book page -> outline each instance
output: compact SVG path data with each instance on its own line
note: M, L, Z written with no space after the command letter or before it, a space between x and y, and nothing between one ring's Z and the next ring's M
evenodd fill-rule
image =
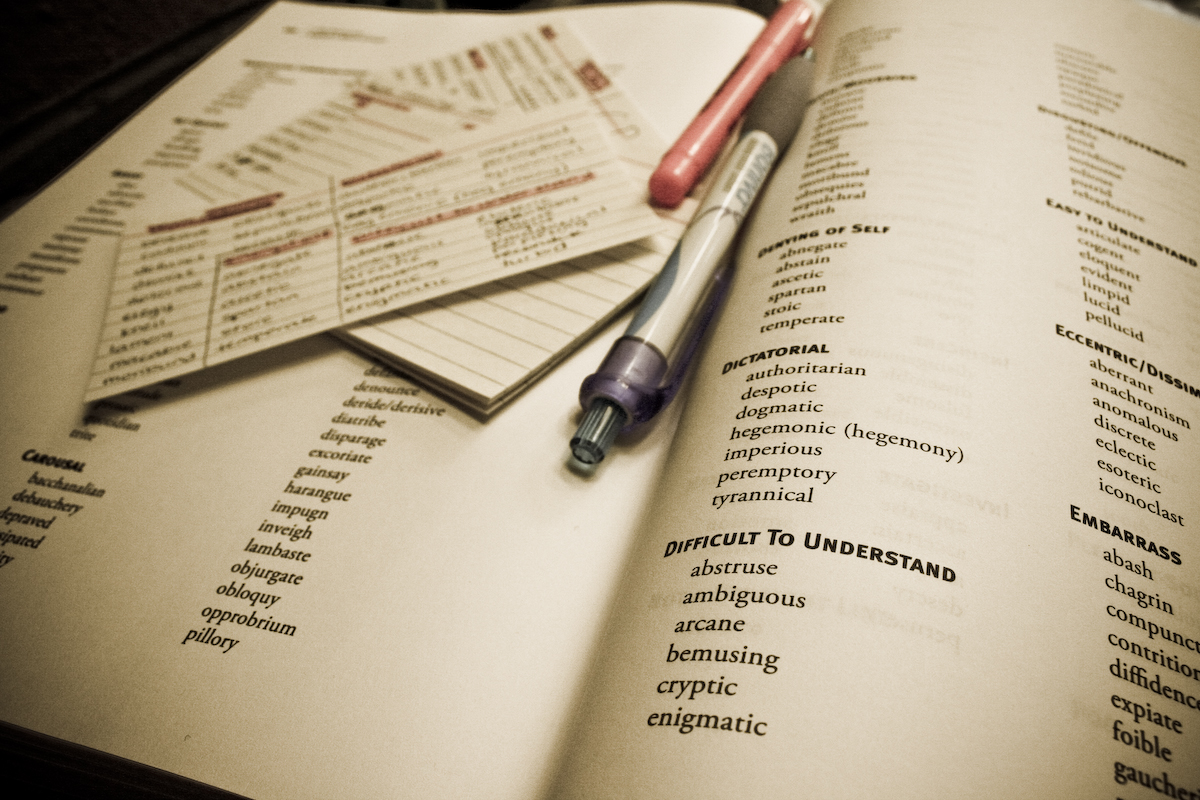
M742 249L730 299L699 366L674 448L585 695L555 797L956 797L1153 798L1200 796L1200 461L1199 238L1200 185L1200 30L1129 2L979 4L837 0L826 13L816 40L817 84L804 126L764 197Z
M657 421L612 469L590 480L567 469L567 443L579 416L577 389L620 331L615 326L486 425L327 337L315 337L87 405L81 403L112 266L92 249L42 283L43 294L10 293L0 305L0 369L5 389L0 439L0 603L0 720L258 798L539 797L545 785L649 488L661 464L676 412ZM6 265L18 262L68 224L77 206L106 195L109 177L142 160L163 131L249 73L199 67L25 208L0 224L0 252ZM292 65L269 74L311 74L320 62L301 62L334 37L350 50L393 53L411 36L444 54L507 18L487 15L415 15L372 9L286 3L260 18L279 24L278 37L232 41L222 53ZM597 55L644 102L665 87L637 78L637 65L684 57L702 42L707 82L685 74L664 89L687 92L698 107L741 50L717 46L739 30L741 49L761 23L747 13L713 6L677 5L655 13L690 34L654 53L629 20L646 20L645 8L600 7L532 15L528 19L579 23L609 45ZM142 207L167 208L171 172L138 185ZM130 210L120 205L108 218L126 220Z

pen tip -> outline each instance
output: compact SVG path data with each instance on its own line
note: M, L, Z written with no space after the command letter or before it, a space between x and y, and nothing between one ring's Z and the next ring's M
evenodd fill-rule
M575 459L584 464L593 465L602 461L616 436L625 425L627 420L627 415L616 403L597 397L587 411L570 443L570 448Z

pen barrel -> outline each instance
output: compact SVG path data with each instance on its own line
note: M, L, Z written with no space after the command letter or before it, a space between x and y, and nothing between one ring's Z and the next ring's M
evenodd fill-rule
M669 402L682 381L687 365L723 294L725 267L730 247L778 153L778 146L768 135L755 131L745 135L665 264L623 337L616 341L597 372L583 380L579 399L584 409L590 409L598 397L619 405L626 415L626 428L647 421Z
M662 269L626 332L653 345L673 364L676 360L676 351L687 335L691 322L704 307L712 277L721 266L778 154L777 144L767 135L753 130L742 138Z

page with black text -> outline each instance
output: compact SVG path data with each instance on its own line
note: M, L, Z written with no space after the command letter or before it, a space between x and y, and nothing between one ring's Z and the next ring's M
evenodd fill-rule
M936 0L836 0L825 14L815 42L818 81L802 130L762 199L740 253L730 298L697 369L683 420L584 698L556 797L817 797L1200 798L1200 416L1200 28L1134 2L1020 2L989 6Z
M391 52L399 64L496 35L503 26L579 22L607 73L617 74L668 137L683 128L763 24L748 12L704 5L664 5L648 15L690 34L654 50L629 20L647 20L648 9L614 6L509 16L400 13L374 8L283 3L265 14L257 46L238 39L184 78L35 200L0 224L0 259L10 271L45 279L0 294L0 488L0 720L259 799L484 797L520 800L541 796L635 528L636 517L662 461L677 411L661 419L592 480L569 470L567 443L578 420L578 385L602 358L617 329L599 337L487 423L327 337L313 337L84 406L81 399L110 281L113 231L136 210L171 208L170 179L194 164L141 169L173 130L212 157L235 143L191 130L266 132L301 107L297 94L339 90L341 64L378 63ZM670 85L656 79L663 59L705 62ZM243 104L263 116L247 129Z

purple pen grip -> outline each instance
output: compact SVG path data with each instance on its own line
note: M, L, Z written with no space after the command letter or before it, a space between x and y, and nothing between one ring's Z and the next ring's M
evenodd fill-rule
M580 401L583 409L589 409L596 398L604 398L620 406L627 416L626 427L644 422L654 416L664 404L664 395L660 386L668 366L666 358L653 346L638 338L625 336L616 341L597 372L587 377L581 384Z

